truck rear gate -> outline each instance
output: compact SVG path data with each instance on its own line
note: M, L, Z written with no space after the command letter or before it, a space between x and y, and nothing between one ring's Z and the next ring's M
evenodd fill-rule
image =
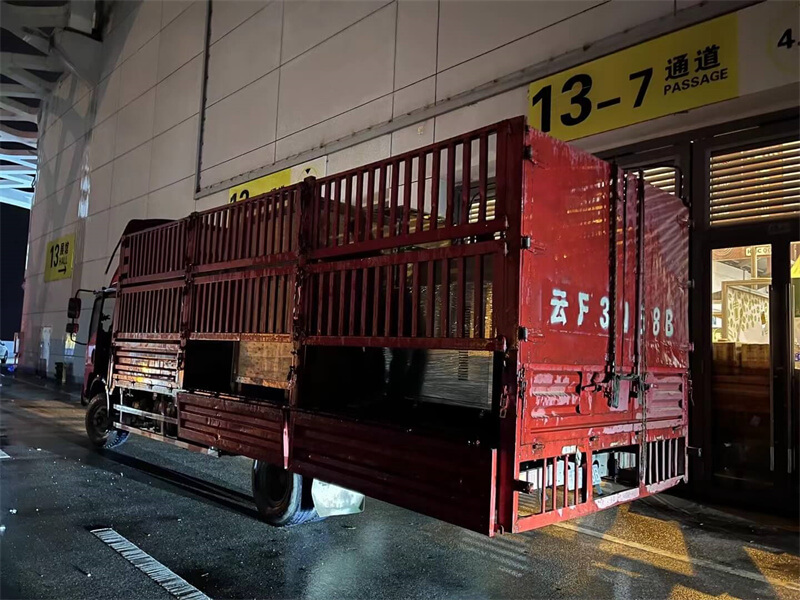
M517 118L343 173L305 182L124 237L122 241L110 380L112 387L176 397L175 407L153 416L158 436L260 459L486 534L528 530L659 491L686 478L688 215L680 200L644 184L640 178L529 129Z

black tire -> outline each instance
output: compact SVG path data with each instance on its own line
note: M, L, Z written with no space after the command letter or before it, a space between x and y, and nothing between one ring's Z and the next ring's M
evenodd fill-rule
M269 524L278 527L285 527L297 525L317 519L317 515L311 495L311 488L312 480L269 463L263 461L255 460L253 464L252 477L252 488L254 500L257 506L260 516Z
M89 403L86 413L85 420L86 431L90 441L95 447L102 449L112 449L122 445L128 438L129 432L111 428L111 424L107 409L105 395L101 393L94 396Z

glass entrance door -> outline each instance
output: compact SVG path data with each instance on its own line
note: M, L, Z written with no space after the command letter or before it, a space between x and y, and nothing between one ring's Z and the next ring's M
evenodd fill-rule
M746 492L775 488L778 498L796 496L798 400L800 382L800 243L783 240L767 244L712 249L711 254L711 378L712 460L713 476L719 486Z
M716 249L712 251L711 339L712 343L711 410L714 438L712 443L714 475L732 486L760 487L772 485L773 413L771 387L771 362L772 356L770 324L774 317L771 313L772 245L763 245Z

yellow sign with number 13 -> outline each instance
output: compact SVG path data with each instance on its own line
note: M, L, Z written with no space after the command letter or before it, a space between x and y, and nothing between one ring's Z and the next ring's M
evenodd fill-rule
M738 51L737 14L731 14L663 36L532 83L529 88L529 124L560 139L568 141L735 97L738 93Z
M73 268L75 248L75 234L69 234L49 242L46 249L44 278L46 282L71 278L73 273Z

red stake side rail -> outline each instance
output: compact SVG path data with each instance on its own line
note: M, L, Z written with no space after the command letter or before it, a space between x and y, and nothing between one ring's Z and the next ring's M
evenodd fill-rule
M487 534L530 529L650 494L685 479L687 368L686 291L688 251L683 204L674 197L642 185L638 178L526 128L520 117L340 174L305 182L125 237L122 243L111 379L114 386L178 397L178 438L271 462ZM439 410L439 429L325 410L307 402L324 360L387 348L392 354L454 352L460 356L488 357L491 374L483 418L463 420L463 412ZM257 400L228 393L206 393L183 382L197 342L256 343L269 362L259 385L288 390L285 403ZM331 386L330 396L347 396L348 389Z

